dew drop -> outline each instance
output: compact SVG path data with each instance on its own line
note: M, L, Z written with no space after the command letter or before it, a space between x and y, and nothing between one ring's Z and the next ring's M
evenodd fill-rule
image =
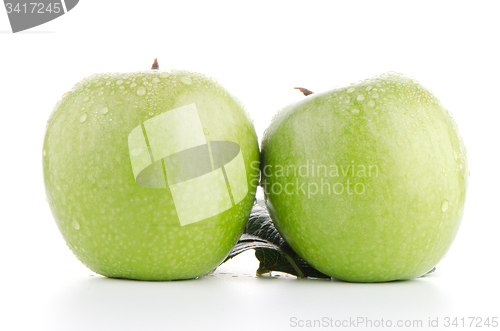
M46 155L46 150L44 149L42 155L43 153L44 158Z
M133 156L134 157L140 155L143 150L141 149L143 148L138 148L140 147L132 149L130 153L132 157Z
M454 159L457 160L458 156L456 152L453 152Z
M146 88L144 87L139 87L137 90L137 95L141 96L146 94Z
M379 98L379 97L378 93L374 93L370 96L373 98Z
M137 86L137 84L135 83L133 83L129 86L132 88Z
M89 96L85 96L83 99L83 102L87 102L91 99L90 98Z
M192 83L191 79L187 77L183 77L179 80L182 80L180 81L188 85L191 85Z
M353 87L351 87L347 89L347 93L351 93L355 91L355 88Z
M84 113L80 116L79 121L80 123L84 123L86 121L88 116L87 113Z
M213 77L210 78L213 82L217 83L218 82L217 79L216 79Z
M167 72L161 72L160 75L161 78L166 78L170 76L171 75Z
M448 210L449 202L446 200L444 200L441 205L441 208L442 212L446 212Z
M204 133L205 135L209 135L210 134L208 130L209 129L203 128Z
M369 86L367 86L365 90L368 91L369 91L373 88L370 84Z
M109 109L108 107L104 107L100 109L99 112L104 115L104 114L108 113Z
M123 80L119 79L121 80L117 80L116 83L118 85L119 85L123 84Z
M72 92L67 92L62 95L62 99L64 99L68 97L71 93Z
M74 220L73 219L72 225L74 229L78 230L80 229L80 225L78 221Z
M447 113L450 118L454 118L453 117L452 113L448 110L446 110Z
M83 111L87 108L84 106L82 108L81 106L81 111Z
M360 112L359 109L355 108L353 108L352 110L351 108L351 113L354 114L358 114Z
M156 77L152 80L152 84L153 82L155 84L160 82L160 79Z
M364 95L361 94L357 96L357 101L361 101L360 102L364 100L365 99Z
M375 105L375 101L371 100L366 104L370 107L374 107Z
M98 94L98 96L101 96L105 93L103 91L99 91Z

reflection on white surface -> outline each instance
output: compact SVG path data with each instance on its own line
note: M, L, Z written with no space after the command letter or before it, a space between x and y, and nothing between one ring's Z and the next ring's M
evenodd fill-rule
M435 277L410 281L375 284L356 284L325 280L303 280L284 275L269 277L256 277L248 273L249 268L246 262L255 263L251 252L220 268L214 275L195 280L167 282L147 282L112 279L97 276L80 278L68 283L62 290L54 294L45 308L44 327L49 330L90 330L94 329L111 330L161 330L230 329L236 326L240 329L256 329L260 325L279 330L291 328L291 318L303 320L328 318L345 319L362 317L374 319L422 319L426 324L429 317L443 316L450 312L452 306L451 297L435 284Z

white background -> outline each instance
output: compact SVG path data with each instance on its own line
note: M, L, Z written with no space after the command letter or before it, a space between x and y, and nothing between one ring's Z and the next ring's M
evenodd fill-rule
M0 296L3 306L0 311L0 330L127 330L255 329L292 330L290 319L351 318L366 317L376 320L422 319L426 326L429 318L439 318L442 327L445 317L500 317L499 254L500 250L499 179L500 67L499 63L500 3L495 1L446 2L440 1L196 1L111 1L85 0L65 16L22 33L12 34L5 11L0 7L0 149L1 161ZM254 119L259 138L277 110L302 97L293 87L302 85L316 92L344 85L391 70L412 75L435 93L453 114L467 147L471 175L463 222L454 244L433 275L423 279L381 284L352 284L333 281L297 280L292 277L253 277L258 264L250 251L221 267L216 275L193 281L171 282L143 282L108 279L95 275L78 262L66 246L54 222L46 201L42 178L41 155L45 123L54 105L77 81L95 72L147 70L156 56L162 69L172 68L194 70L214 77L243 102Z

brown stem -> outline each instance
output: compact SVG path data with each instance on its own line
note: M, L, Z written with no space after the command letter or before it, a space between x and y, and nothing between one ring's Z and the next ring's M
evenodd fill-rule
M151 68L153 70L159 70L159 67L157 59L155 59L153 64Z
M297 89L299 90L306 96L313 94L314 92L311 91L305 88L300 87L296 87L293 89Z

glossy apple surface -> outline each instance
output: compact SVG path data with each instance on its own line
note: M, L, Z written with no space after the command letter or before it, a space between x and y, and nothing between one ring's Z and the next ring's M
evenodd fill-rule
M71 250L84 264L97 273L110 277L153 280L189 279L205 275L217 267L224 259L238 239L243 230L254 200L259 155L258 144L252 121L240 103L217 82L200 74L186 71L166 71L152 70L132 73L95 74L81 81L58 102L48 122L43 151L43 168L47 198L57 225ZM223 161L218 163L215 150Z
M436 265L448 250L458 231L462 216L466 192L468 173L465 148L451 115L430 92L413 79L394 73L389 73L353 85L319 94L313 94L279 112L266 132L262 145L261 168L263 172L262 180L266 196L266 202L277 229L296 252L311 265L327 275L343 280L355 282L375 282L410 279L424 274Z

